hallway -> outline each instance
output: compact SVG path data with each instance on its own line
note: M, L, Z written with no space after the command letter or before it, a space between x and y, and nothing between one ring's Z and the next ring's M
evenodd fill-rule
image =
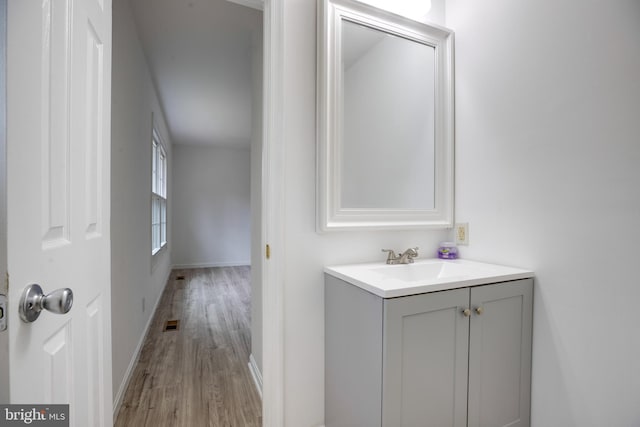
M261 426L261 402L247 365L250 352L250 266L173 270L154 317L115 423L119 427L165 426L170 427L187 426ZM163 331L167 320L179 320L178 330Z

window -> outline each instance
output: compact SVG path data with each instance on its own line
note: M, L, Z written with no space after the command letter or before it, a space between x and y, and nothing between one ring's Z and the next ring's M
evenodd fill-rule
M167 160L165 151L160 141L158 134L154 128L153 132L152 151L152 205L151 220L152 244L152 255L155 254L166 245L167 241Z

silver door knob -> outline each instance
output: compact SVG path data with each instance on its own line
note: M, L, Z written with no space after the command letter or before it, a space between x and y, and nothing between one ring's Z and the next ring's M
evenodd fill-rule
M73 302L73 294L72 290L68 288L58 289L45 296L42 289L38 284L31 284L25 288L21 297L19 305L19 310L20 318L26 323L30 323L36 320L43 309L59 314L65 314L71 309Z
M462 313L465 317L469 317L471 314L471 310L468 308L467 308L463 310Z

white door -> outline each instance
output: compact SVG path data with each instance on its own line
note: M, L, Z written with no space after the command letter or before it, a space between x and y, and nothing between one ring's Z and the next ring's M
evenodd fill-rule
M11 402L37 404L70 403L70 425L78 427L112 426L110 298L110 134L111 48L111 0L8 0L7 99L7 199L9 295L9 346ZM58 288L71 288L74 294L73 308L66 315L43 311L34 323L25 323L19 319L18 305L23 289L31 283L38 283L47 294Z

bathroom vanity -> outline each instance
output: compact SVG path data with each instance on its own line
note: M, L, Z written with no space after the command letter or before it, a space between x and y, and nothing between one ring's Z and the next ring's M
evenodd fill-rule
M530 399L533 275L531 271L463 260L417 260L409 265L363 264L325 268L325 423L327 427L361 426L407 427L530 426Z

